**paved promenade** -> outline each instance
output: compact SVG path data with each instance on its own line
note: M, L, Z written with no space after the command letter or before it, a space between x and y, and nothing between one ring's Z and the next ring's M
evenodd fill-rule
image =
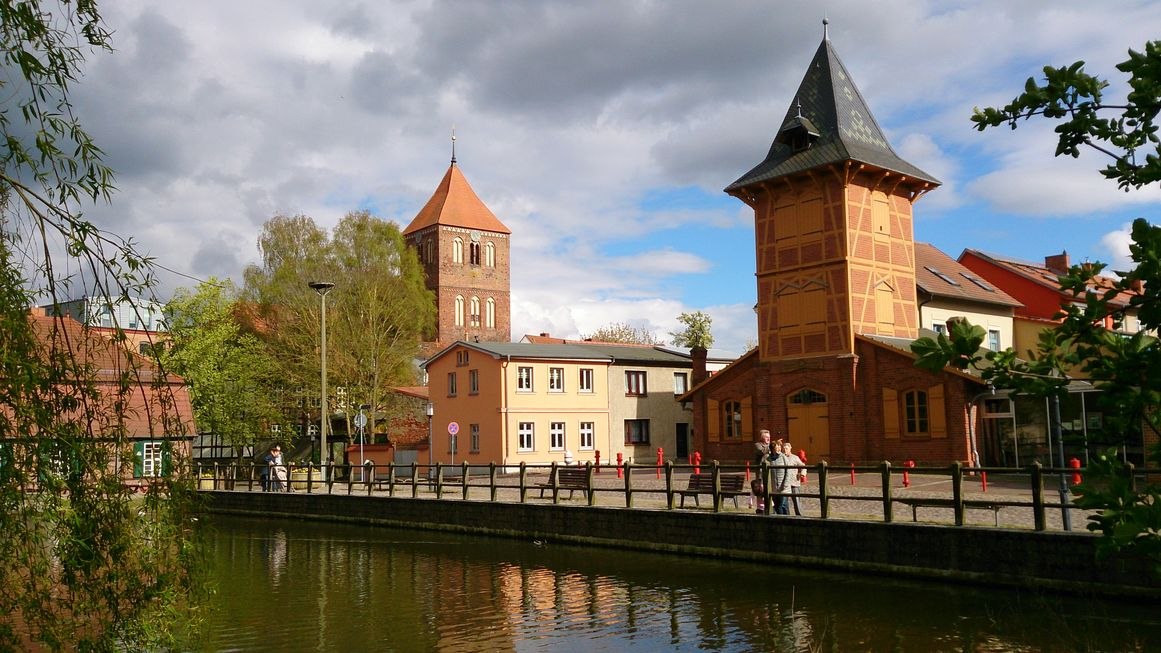
M970 504L965 510L964 526L995 527L1031 530L1035 527L1029 476L1025 474L1009 475L990 474L985 487L977 476L965 476L962 487L964 500ZM851 473L832 468L828 477L829 519L884 521L885 510L881 476L874 472L856 473L852 482ZM948 474L910 473L906 487L902 472L895 470L891 486L893 522L912 522L913 514L907 500L951 502L952 482ZM631 479L633 509L662 510L667 508L664 474L659 479L654 468L634 468ZM618 477L615 469L603 468L594 478L594 504L605 507L626 507L625 479ZM1046 475L1044 497L1046 530L1063 530L1063 515L1060 507L1059 476ZM538 469L527 472L525 501L531 503L551 503L552 489L545 489L542 498L540 484L548 483L548 470ZM819 518L821 514L817 477L812 473L807 484L801 488L800 505L804 518ZM389 492L384 482L372 486L340 480L329 489L332 494L387 496ZM917 506L914 518L921 523L953 525L954 515L952 507ZM516 502L520 501L519 478L517 474L497 474L497 501ZM414 492L408 478L399 478L394 489L395 496L431 499L438 496L433 487L422 479ZM467 501L490 501L489 479L486 475L469 476ZM748 495L737 498L737 508L729 497L723 500L722 511L754 514L759 503ZM442 498L446 500L462 500L464 489L458 480L447 475L453 469L446 469ZM674 496L675 509L712 511L712 497L702 494L696 506L692 497L686 497L684 508L677 508L681 501L680 496ZM586 505L588 501L580 491L561 490L558 500L563 504ZM1072 531L1086 531L1087 515L1083 510L1069 508ZM687 487L689 472L674 470L673 489L679 490ZM315 481L310 492L327 492L327 488ZM306 492L305 481L293 483L295 492ZM234 489L250 489L239 482ZM260 491L256 482L251 490ZM778 515L767 518L786 519Z

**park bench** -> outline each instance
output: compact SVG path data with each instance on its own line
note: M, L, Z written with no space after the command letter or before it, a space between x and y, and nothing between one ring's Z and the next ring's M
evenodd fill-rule
M555 479L550 475L548 482L535 484L540 488L540 497L544 498L544 491L555 488L559 490L569 490L569 498L571 499L575 491L580 490L586 498L591 490L589 479L588 467L578 467L562 466L554 468Z
M911 507L913 522L917 522L917 508L924 507L954 509L955 501L949 498L896 498L892 501ZM993 510L994 522L998 527L998 512L1007 505L1012 505L1011 502L989 501L978 501L966 500L962 502L965 509Z
M695 502L695 506L699 506L698 494L714 494L713 474L691 474L686 489L676 491L681 497L680 507L684 507L684 502L687 496L692 496ZM743 490L744 478L742 474L723 474L719 476L721 497L733 499L735 507L738 507L738 497L749 494Z

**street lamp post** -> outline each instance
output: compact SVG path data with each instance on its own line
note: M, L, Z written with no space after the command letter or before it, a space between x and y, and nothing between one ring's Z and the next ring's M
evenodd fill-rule
M428 425L427 435L427 439L429 458L427 475L431 479L433 462L432 451L432 420L434 413L434 405L431 401L426 404L427 427Z
M320 455L321 479L325 482L328 478L327 464L329 456L328 439L329 416L327 406L327 352L326 329L326 295L334 286L332 282L315 281L309 283L309 287L315 290L320 295L321 309L320 321L321 325L321 388L320 411Z

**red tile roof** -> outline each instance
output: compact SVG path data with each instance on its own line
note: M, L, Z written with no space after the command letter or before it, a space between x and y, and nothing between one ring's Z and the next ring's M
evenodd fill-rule
M1021 306L1020 302L995 286L984 281L967 268L929 243L915 242L916 282L920 290L935 297L955 299L1014 307Z
M453 162L432 196L418 214L402 232L405 235L436 225L452 226L504 234L511 234L510 230L499 220L478 197L457 166Z

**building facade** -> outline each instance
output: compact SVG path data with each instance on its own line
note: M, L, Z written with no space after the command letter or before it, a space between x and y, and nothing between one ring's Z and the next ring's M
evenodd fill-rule
M426 362L432 411L433 462L483 464L495 462L509 468L524 463L596 462L599 455L602 465L616 461L618 453L625 462L655 462L659 448L666 460L680 455L679 438L684 437L688 449L689 415L675 399L678 390L689 385L690 357L658 348L614 345L459 342L449 345Z

